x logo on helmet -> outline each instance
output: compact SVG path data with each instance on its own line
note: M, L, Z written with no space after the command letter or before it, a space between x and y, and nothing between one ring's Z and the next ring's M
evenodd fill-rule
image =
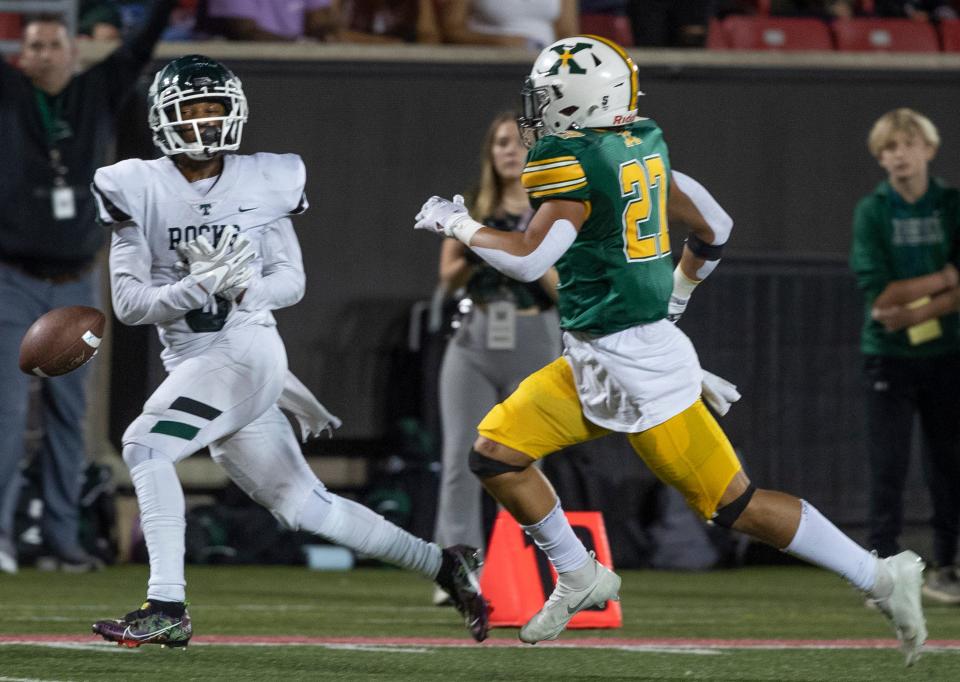
M578 43L571 48L559 45L550 49L560 55L559 58L548 71L546 75L557 75L562 67L567 67L570 74L585 74L587 70L581 67L573 58L574 54L593 46L587 43Z

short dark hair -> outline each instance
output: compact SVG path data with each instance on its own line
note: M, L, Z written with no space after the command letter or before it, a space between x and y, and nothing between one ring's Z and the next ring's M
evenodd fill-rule
M54 23L59 24L65 28L69 28L65 15L61 13L46 12L44 13L36 13L25 15L22 24L24 28L34 23Z

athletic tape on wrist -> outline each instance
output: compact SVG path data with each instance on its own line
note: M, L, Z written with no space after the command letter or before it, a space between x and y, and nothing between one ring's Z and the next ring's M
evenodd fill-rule
M693 291L700 282L692 280L685 275L678 264L673 273L673 296L686 300L690 297Z
M483 225L466 215L459 220L449 228L449 234L463 243L468 246L472 237Z

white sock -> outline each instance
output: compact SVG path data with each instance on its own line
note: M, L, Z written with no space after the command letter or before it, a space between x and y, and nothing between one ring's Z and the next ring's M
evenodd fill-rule
M528 526L522 526L524 530L533 540L537 547L545 553L558 574L567 573L583 567L591 558L582 542L577 538L564 513L558 500L554 508L543 519L536 523Z
M301 510L298 520L298 528L314 533L363 555L381 560L417 572L433 581L436 577L441 565L442 551L438 545L420 539L391 523L375 512L357 503L329 492L322 488L315 488Z
M184 554L185 550L185 503L181 486L172 461L162 458L148 460L134 466L130 471L140 509L140 521L149 554L150 570L147 598L164 601L185 602Z
M793 539L784 551L806 561L835 572L862 591L871 592L877 583L879 561L876 556L859 546L822 515L817 509L802 499L801 517L799 526Z

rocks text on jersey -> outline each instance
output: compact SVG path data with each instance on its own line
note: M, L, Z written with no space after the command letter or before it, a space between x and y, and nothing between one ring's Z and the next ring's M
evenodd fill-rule
M201 235L206 236L211 245L216 246L219 241L221 235L226 228L231 226L226 224L203 224L199 225L190 225L182 227L168 227L169 245L169 250L175 250L179 243L192 241ZM240 225L232 225L237 229L239 235Z

